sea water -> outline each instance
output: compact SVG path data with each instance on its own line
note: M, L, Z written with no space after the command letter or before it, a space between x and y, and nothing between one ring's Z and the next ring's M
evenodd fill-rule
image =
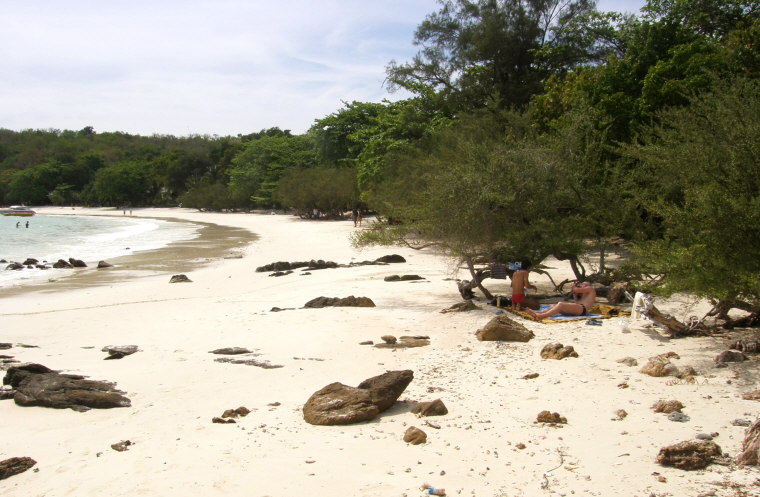
M37 215L30 217L0 216L0 258L10 262L23 262L29 257L52 264L58 260L71 258L83 260L90 266L96 265L98 261L131 254L140 251L162 248L174 241L188 240L197 236L199 226L189 223L168 221L156 219L113 216ZM36 269L4 270L8 263L0 263L0 289L52 277L49 271Z

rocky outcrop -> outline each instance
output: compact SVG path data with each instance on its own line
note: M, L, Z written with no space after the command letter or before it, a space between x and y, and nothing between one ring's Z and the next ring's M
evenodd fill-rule
M53 268L59 269L63 268L67 269L75 267L74 266L68 262L62 259L59 259L58 261L53 264Z
M685 470L692 470L704 468L710 464L715 457L722 455L722 451L720 447L712 441L706 440L690 440L661 448L655 461L659 464Z
M376 307L373 301L367 297L362 297L348 296L350 297L340 298L335 297L331 298L327 297L317 297L304 304L304 308L310 308L339 307Z
M68 261L71 266L75 268L84 268L88 267L86 263L82 260L73 258L69 258Z
M10 477L24 472L36 465L36 461L29 457L14 457L0 461L0 481Z
M669 360L672 358L678 359L680 357L673 352L670 352L649 358L648 363L640 369L641 373L656 377L673 376L682 379L687 379L696 375L696 371L690 366L677 367Z
M253 352L247 348L237 347L228 347L224 348L216 349L209 352L213 354L226 355L232 355L249 354Z
M757 419L747 430L742 445L742 451L737 458L737 463L741 466L751 465L756 466L760 465L760 419Z
M98 262L97 267L98 269L109 268L113 267L114 266L106 261L102 260Z
M177 274L179 275L173 275L170 279L170 283L193 282L186 275L182 274Z
M11 262L11 263L7 265L5 269L8 270L23 270L25 266L23 264L16 262Z
M92 408L101 408L130 407L131 400L124 396L122 391L116 390L113 383L107 382L88 380L82 376L59 373L39 364L27 364L9 368L3 380L3 384L12 386L14 393L13 398L16 404L22 406L37 406L64 409L69 408L76 411L86 411Z
M405 281L413 281L424 280L424 278L418 275L412 275L392 275L384 277L384 281L388 282Z
M410 369L401 371L390 371L363 381L358 387L351 387L338 382L329 384L313 394L307 401L303 407L303 415L306 422L316 425L342 425L355 423L372 419L395 403L398 398L412 380L414 375Z
M521 324L503 314L494 317L482 328L476 331L476 336L479 341L507 341L526 342L530 340L534 337L533 333Z
M579 356L572 346L565 346L560 343L554 343L552 344L548 344L541 350L540 355L543 359L553 359L560 360L569 357L577 358Z

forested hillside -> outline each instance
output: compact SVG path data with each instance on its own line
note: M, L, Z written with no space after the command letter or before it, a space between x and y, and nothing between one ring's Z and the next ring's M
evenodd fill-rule
M592 0L445 0L419 24L414 41L420 52L411 61L388 61L388 86L407 90L413 97L396 102L348 102L328 116L317 118L309 131L299 136L277 128L233 136L134 136L122 133L99 133L90 126L78 131L38 130L0 130L0 199L1 203L183 206L217 210L286 207L306 214L315 209L334 216L360 203L392 222L363 233L356 243L436 243L471 264L479 257L542 260L550 254L572 262L580 278L585 271L578 258L593 245L602 251L613 237L634 241L640 264L652 273L669 275L662 282L669 292L687 289L730 306L758 310L760 290L760 167L760 8L758 0L650 0L638 16L596 11Z

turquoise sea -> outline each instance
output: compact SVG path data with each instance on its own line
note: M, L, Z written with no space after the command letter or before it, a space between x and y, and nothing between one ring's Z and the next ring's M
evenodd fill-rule
M29 217L0 216L0 258L9 262L0 263L0 289L52 277L50 271L24 269L20 271L4 270L8 263L13 261L22 262L29 257L53 263L59 259L75 258L83 260L90 266L97 265L98 261L132 254L136 252L161 248L175 241L188 240L196 237L199 229L198 225L187 223L145 218L110 216L38 215Z

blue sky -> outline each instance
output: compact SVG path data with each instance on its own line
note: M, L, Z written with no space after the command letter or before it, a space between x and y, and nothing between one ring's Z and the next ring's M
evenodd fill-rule
M417 52L412 43L414 30L426 15L439 9L436 0L182 0L133 0L121 2L102 0L0 0L0 128L18 130L30 128L79 129L92 125L96 131L122 131L135 134L191 134L230 135L245 134L276 126L301 134L317 120L341 108L343 101L377 101L400 98L404 95L389 95L384 88L385 67L390 60L407 61ZM598 0L599 10L637 13L646 0Z

